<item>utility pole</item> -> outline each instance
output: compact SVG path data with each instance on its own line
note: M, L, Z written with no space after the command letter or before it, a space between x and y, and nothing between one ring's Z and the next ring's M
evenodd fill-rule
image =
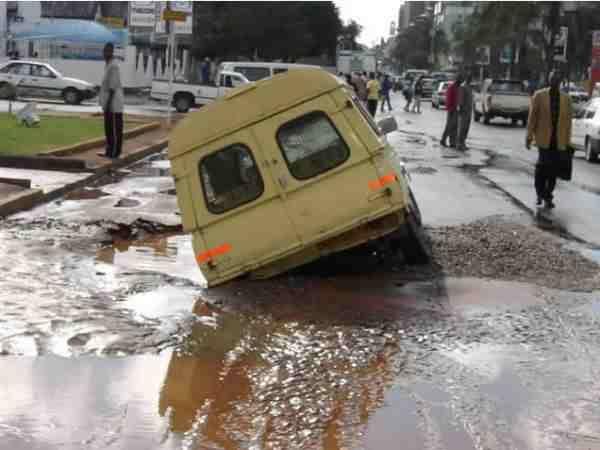
M174 57L175 37L174 24L171 23L171 20L166 20L166 29L168 36L168 42L167 47L169 59L168 61L169 65L169 80L167 114L167 126L170 127L172 120L172 113L171 113L173 89L173 67ZM165 11L168 13L170 10L170 3L171 2L167 1Z

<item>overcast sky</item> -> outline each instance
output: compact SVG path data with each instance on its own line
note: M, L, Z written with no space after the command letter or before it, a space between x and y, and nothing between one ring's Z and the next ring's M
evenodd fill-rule
M401 0L333 0L338 7L343 21L347 22L351 19L353 19L363 26L363 32L359 38L359 42L371 46L374 42L378 42L381 37L387 38L389 35L391 21L397 22L399 9L402 2Z

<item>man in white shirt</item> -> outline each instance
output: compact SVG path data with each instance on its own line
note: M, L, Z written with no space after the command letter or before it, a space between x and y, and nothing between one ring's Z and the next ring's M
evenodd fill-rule
M104 113L104 124L106 140L106 152L103 156L108 158L115 159L119 157L121 153L123 136L123 114L124 96L120 78L120 72L119 67L114 59L114 45L111 43L107 43L104 48L105 69L99 96L99 101Z

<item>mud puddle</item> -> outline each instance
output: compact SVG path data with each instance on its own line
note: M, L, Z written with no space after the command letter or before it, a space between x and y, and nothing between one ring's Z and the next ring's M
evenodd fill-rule
M565 429L591 436L598 431L599 411L586 400L600 393L593 369L599 353L588 332L595 323L576 320L568 304L560 312L561 322L547 309L553 304L545 299L506 300L521 286L468 280L446 280L447 289L424 289L421 284L392 282L391 276L367 278L315 279L288 278L259 282L235 282L207 292L188 306L189 298L180 298L179 309L194 311L189 328L157 356L129 356L121 358L0 358L0 382L14 388L0 392L0 428L10 448L46 449L117 446L130 449L163 448L274 448L357 449L361 448L396 449L401 441L404 448L427 449L464 448L499 448L566 449ZM125 303L148 321L174 309L173 292L162 286L152 298L133 293ZM477 290L486 285L489 308L464 314ZM570 351L576 344L591 349L585 354Z

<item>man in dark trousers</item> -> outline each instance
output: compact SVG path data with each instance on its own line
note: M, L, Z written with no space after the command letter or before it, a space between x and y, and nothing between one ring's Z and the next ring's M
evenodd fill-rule
M99 99L104 115L104 124L106 140L106 151L103 156L108 158L115 159L119 157L121 153L123 137L123 116L124 96L123 89L121 84L119 67L114 59L114 47L112 43L107 43L104 48L105 69L100 90Z
M553 196L557 175L563 163L565 154L571 150L572 113L572 106L570 97L559 90L563 79L562 73L556 69L550 76L550 87L536 92L533 97L529 114L526 142L527 150L531 147L533 139L538 147L538 159L535 170L535 187L537 195L537 205L540 206L544 202L545 209L554 209Z
M447 139L450 138L450 147L456 147L457 134L458 130L458 113L457 109L458 105L458 90L463 81L463 75L459 74L454 82L448 86L446 93L445 104L447 112L445 128L440 143L443 147L447 147Z

